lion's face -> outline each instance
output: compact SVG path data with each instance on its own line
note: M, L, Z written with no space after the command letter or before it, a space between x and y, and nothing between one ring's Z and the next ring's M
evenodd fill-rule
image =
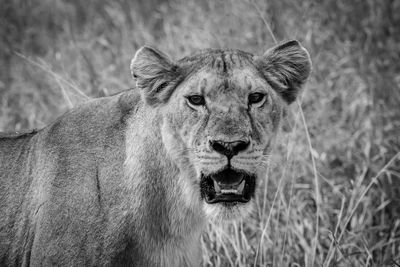
M132 71L138 82L139 88L150 87L154 89L144 91L144 96L148 104L158 108L163 117L162 133L163 141L169 155L178 166L185 178L181 186L186 197L190 202L197 198L202 202L206 215L216 219L230 219L245 215L250 211L257 186L266 174L267 160L279 129L282 111L288 103L293 101L298 90L308 76L310 69L308 54L297 42L290 42L277 47L258 58L244 52L233 50L211 50L181 60L176 63L172 63L162 55L152 50L139 58L137 53L132 63ZM148 69L155 66L154 62L163 67L155 73L143 72L143 65ZM145 76L159 75L162 70L166 72L157 80Z
M265 80L261 79L254 69L248 68L235 68L228 76L222 76L213 70L203 70L180 85L174 93L165 111L165 135L170 135L173 131L173 142L168 147L172 155L188 159L195 172L195 177L199 187L199 193L205 204L205 211L214 217L222 215L229 217L235 216L249 210L249 206L259 179L265 176L268 155L272 144L277 132L283 103Z

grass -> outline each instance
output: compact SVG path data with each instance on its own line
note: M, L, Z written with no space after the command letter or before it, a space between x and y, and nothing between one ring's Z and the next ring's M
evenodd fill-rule
M312 1L268 0L224 1L166 0L136 1L123 0L111 1L94 0L85 2L65 0L10 0L0 6L0 130L17 130L42 127L73 106L91 97L108 95L133 86L129 71L129 63L136 49L145 44L152 45L176 58L206 47L232 47L259 54L283 39L299 39L310 52L313 63L313 72L309 82L297 104L293 105L288 121L293 130L282 135L270 163L268 175L262 182L263 189L257 201L257 207L251 217L236 223L220 225L210 224L202 240L204 266L400 266L400 109L400 46L400 6L398 1Z

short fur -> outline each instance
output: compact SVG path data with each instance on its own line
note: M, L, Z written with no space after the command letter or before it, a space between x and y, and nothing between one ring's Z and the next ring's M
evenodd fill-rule
M200 174L219 170L227 165L227 158L210 149L208 140L248 140L252 143L249 149L232 158L231 163L234 168L253 173L260 179L266 174L266 162L277 133L282 111L293 99L311 71L308 53L295 40L274 48L261 57L235 50L207 50L174 62L156 50L145 47L138 51L132 61L131 69L138 88L110 97L96 99L70 111L42 130L24 134L0 136L0 266L195 266L200 264L201 252L199 239L207 218L223 220L246 216L251 210L252 202L228 207L221 204L206 204L199 194ZM260 90L266 94L266 100L257 106L247 104L248 93ZM203 107L189 105L187 96L194 93L204 95L207 104Z

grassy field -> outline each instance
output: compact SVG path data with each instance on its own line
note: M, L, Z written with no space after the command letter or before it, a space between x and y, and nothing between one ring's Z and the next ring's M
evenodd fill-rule
M344 1L238 0L225 1L165 0L133 1L127 0L109 1L37 0L8 0L0 4L0 131L42 127L75 105L93 97L108 95L133 86L129 70L129 63L136 49L145 44L151 45L178 59L200 48L217 47L237 48L260 55L275 43L287 39L298 39L310 52L313 63L313 73L299 101L293 105L291 117L292 131L283 134L270 165L269 175L263 182L263 194L258 198L256 210L250 218L236 224L210 225L202 240L204 266L400 266L400 20L400 0L377 1L365 0Z

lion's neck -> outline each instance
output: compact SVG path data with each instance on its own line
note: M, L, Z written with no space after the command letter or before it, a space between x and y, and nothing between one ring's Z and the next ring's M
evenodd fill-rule
M128 122L126 133L126 158L124 166L125 170L125 186L130 199L127 209L133 216L132 221L135 235L144 240L139 241L145 246L144 251L152 251L150 257L156 262L165 266L186 262L193 263L193 257L198 257L200 235L204 222L197 206L192 203L187 203L180 185L184 175L169 157L166 152L161 137L159 120L154 114L147 114L147 118ZM146 132L136 130L137 129L152 129ZM169 259L178 260L178 262L169 262Z

